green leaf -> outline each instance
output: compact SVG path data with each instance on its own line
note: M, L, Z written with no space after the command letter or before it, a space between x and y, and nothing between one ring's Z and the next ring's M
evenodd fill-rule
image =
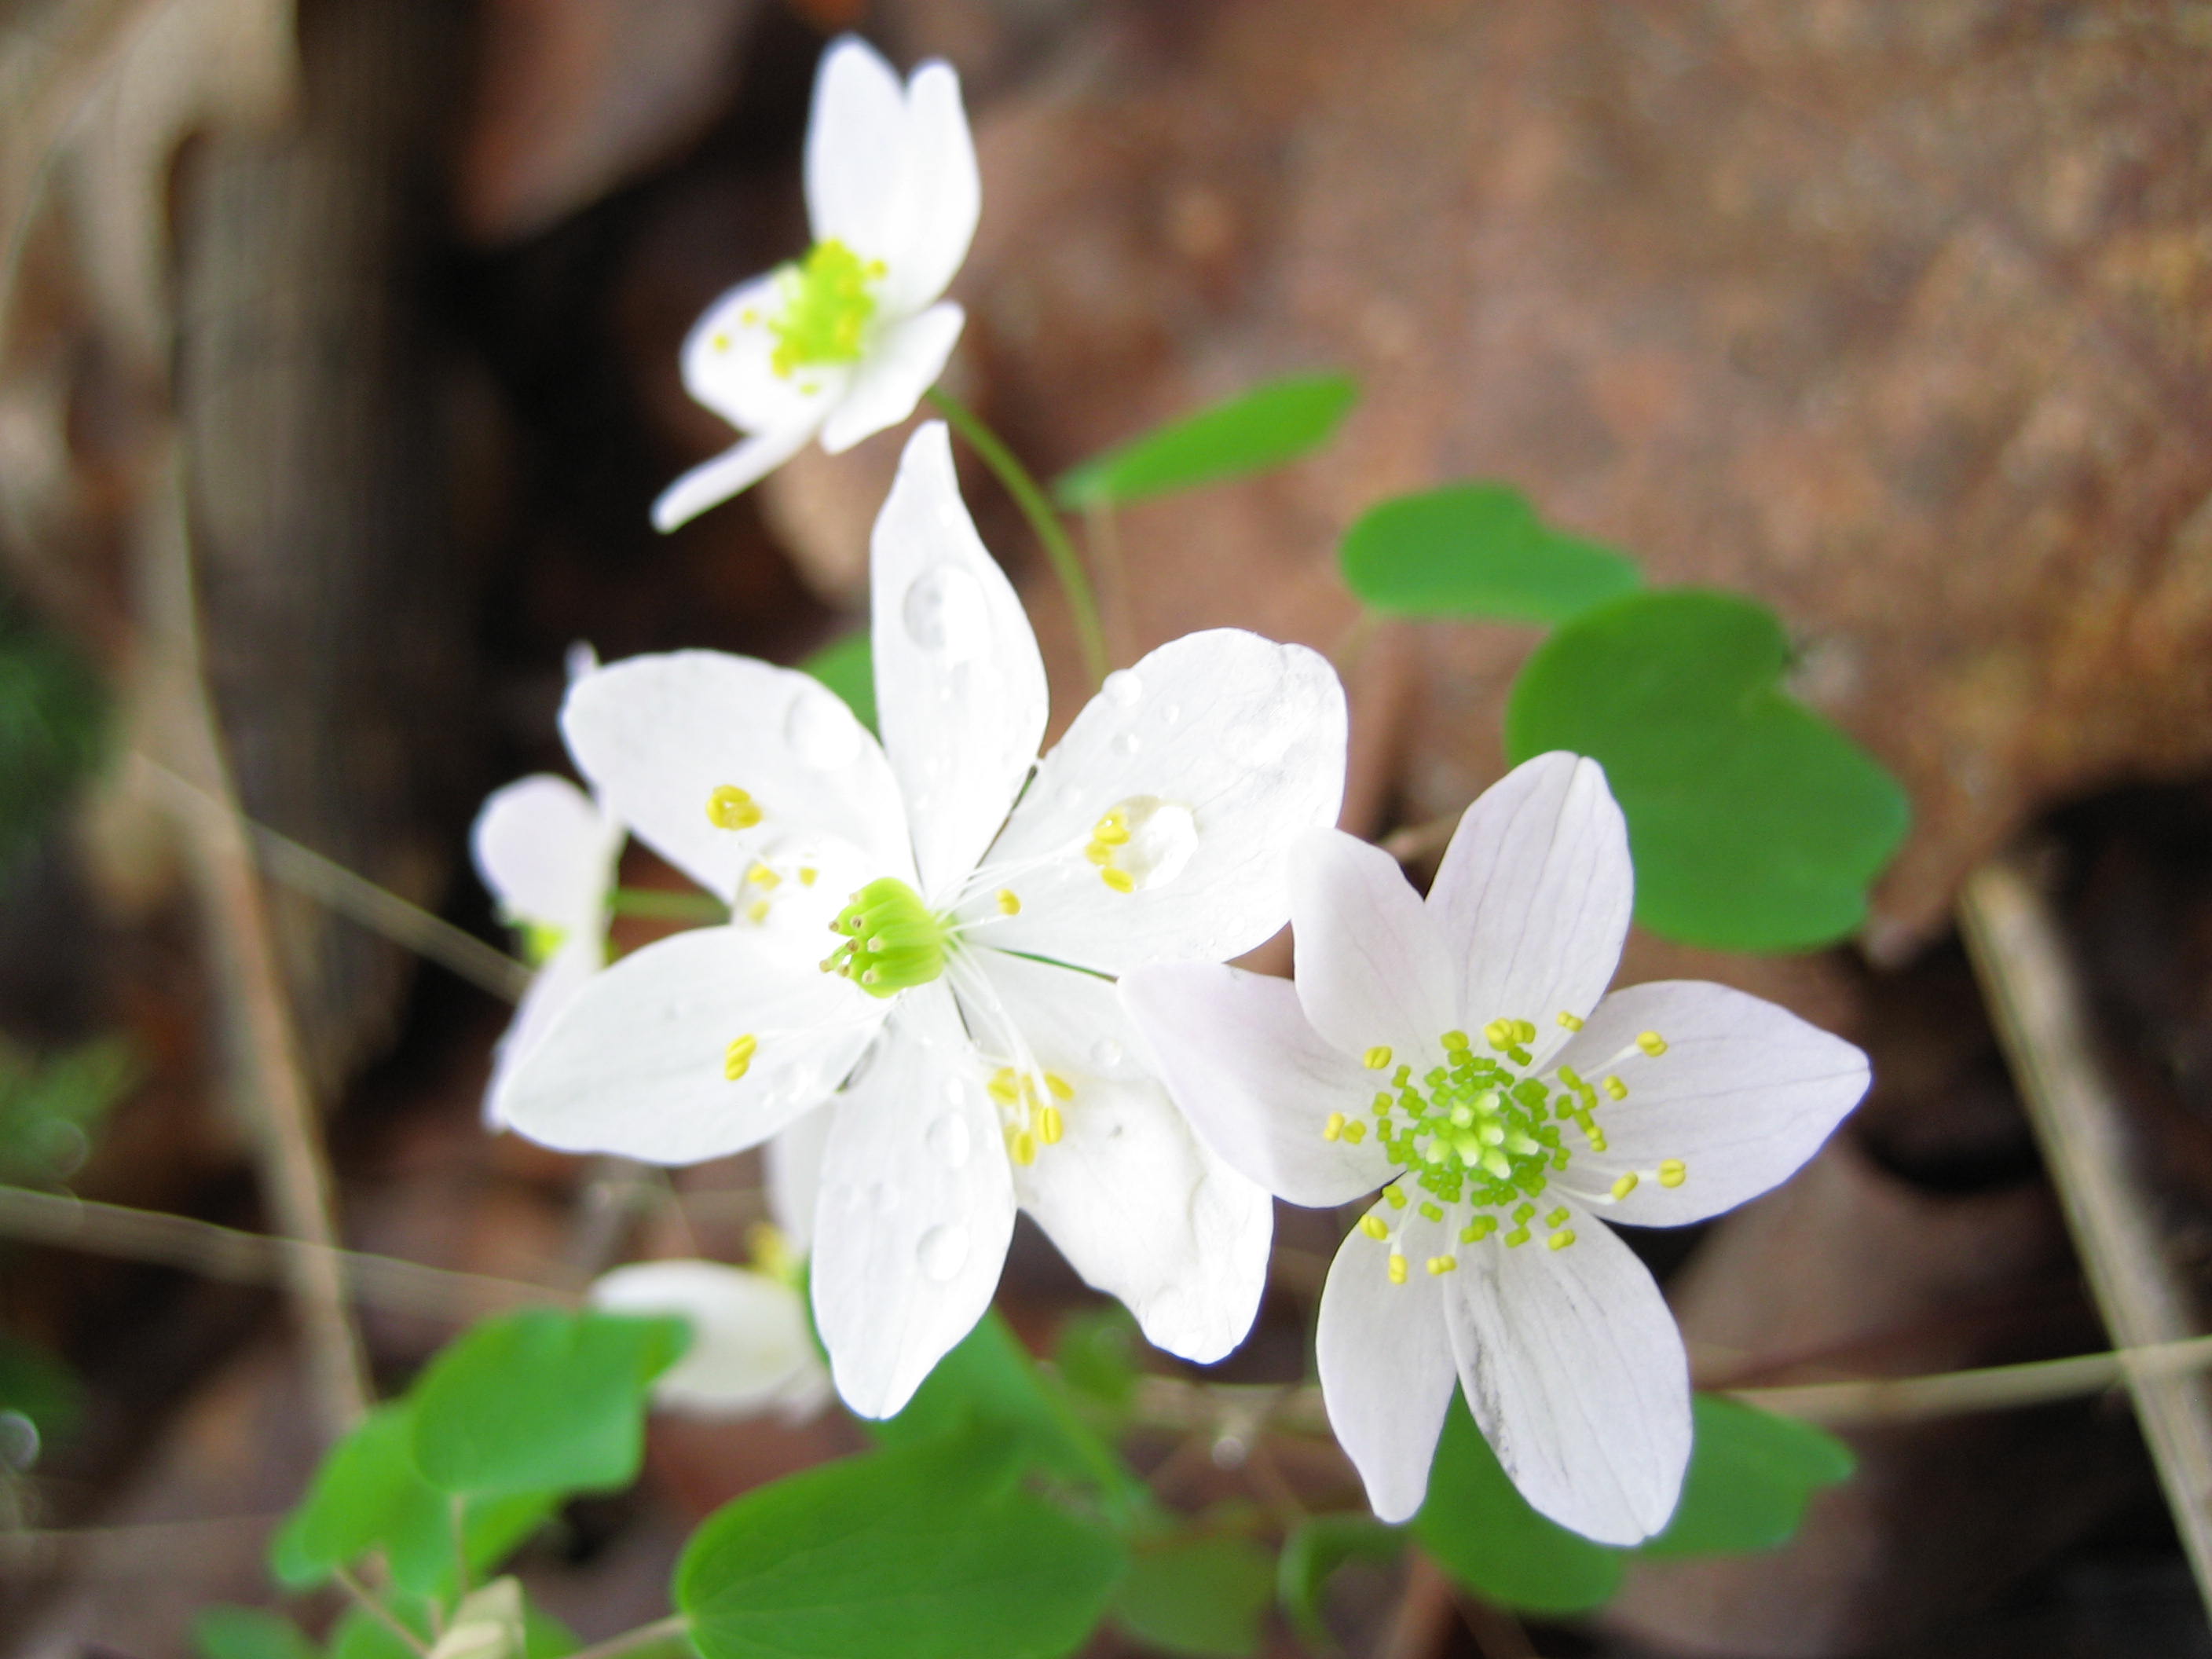
M1694 1398L1695 1440L1681 1499L1668 1528L1642 1547L1640 1553L1663 1558L1756 1552L1778 1548L1794 1536L1814 1492L1848 1479L1856 1464L1844 1443L1811 1424L1765 1413L1725 1397L1700 1394Z
M1123 504L1279 466L1328 442L1358 397L1356 384L1341 374L1321 373L1292 375L1275 380L1096 457L1060 477L1054 490L1062 506L1075 508Z
M1099 1490L1126 1518L1147 1504L1146 1489L1112 1448L1077 1417L995 1309L988 1310L972 1332L944 1358L900 1414L872 1425L879 1442L896 1447L937 1440L972 1429L988 1429L1017 1461L1079 1486Z
M808 1470L740 1498L708 1519L693 1536L677 1569L673 1595L703 1659L1047 1659L1073 1651L1092 1630L1124 1565L1124 1553L1114 1535L1012 1486L1014 1465L988 1430L889 1449Z
M1138 1379L1136 1353L1140 1337L1134 1319L1120 1303L1073 1314L1062 1323L1054 1343L1053 1360L1061 1379L1073 1392L1115 1413L1126 1410L1134 1397Z
M1500 1605L1540 1613L1565 1613L1595 1607L1613 1594L1622 1573L1622 1552L1591 1542L1537 1514L1515 1488L1455 1394L1439 1441L1425 1503L1411 1524L1421 1544L1446 1572L1477 1593Z
M870 630L864 625L811 654L799 666L838 695L871 732L879 733L873 674Z
M1346 585L1372 609L1395 615L1441 617L1492 617L1517 622L1555 623L1638 588L1642 579L1634 562L1615 551L1545 526L1521 492L1498 483L1462 483L1384 501L1364 514L1346 534L1340 556Z
M100 1123L137 1083L142 1070L128 1042L107 1037L45 1058L15 1042L0 1038L0 1182L21 1185L49 1185L64 1180L83 1163Z
M1271 1597L1276 1572L1268 1552L1247 1538L1182 1532L1138 1541L1110 1605L1111 1616L1132 1638L1168 1653L1235 1659L1254 1653L1259 1645L1261 1618Z
M9 595L0 594L0 874L4 874L51 819L74 787L98 765L106 747L110 711L105 690L80 653L59 635L30 621Z
M1337 1644L1322 1616L1322 1598L1328 1579L1341 1567L1354 1561L1384 1563L1395 1561L1404 1549L1404 1528L1387 1526L1367 1515L1346 1513L1313 1516L1293 1528L1286 1539L1277 1564L1277 1595L1286 1615L1307 1644L1318 1651L1332 1651Z
M1636 870L1636 918L1649 929L1675 940L1716 948L1774 951L1808 949L1850 934L1867 916L1867 890L1902 841L1908 805L1896 779L1840 732L1784 693L1778 683L1790 659L1786 636L1771 611L1741 596L1689 589L1634 594L1579 616L1554 632L1522 668L1505 720L1508 749L1516 763L1553 750L1571 750L1601 761L1626 817Z
M288 1619L262 1609L223 1605L206 1607L193 1617L191 1640L198 1659L319 1659L319 1649Z
M333 1628L328 1645L328 1659L422 1659L418 1650L400 1641L385 1623L356 1604L347 1610ZM581 1646L576 1638L560 1620L525 1602L525 1659L565 1659ZM432 1627L428 1602L422 1597L395 1591L383 1597L386 1605L403 1623L427 1642ZM641 1648L635 1651L641 1659L667 1651L659 1648Z
M643 1406L650 1382L679 1357L690 1336L685 1322L529 1309L482 1322L440 1354L413 1388L415 1462L426 1480L447 1492L513 1493L617 1488L635 1480L641 1458Z

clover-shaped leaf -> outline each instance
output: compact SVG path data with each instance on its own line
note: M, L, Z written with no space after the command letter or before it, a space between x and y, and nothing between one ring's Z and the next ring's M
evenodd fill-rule
M1425 617L1485 617L1537 623L1560 623L1598 604L1638 589L1641 579L1635 563L1620 553L1546 526L1520 491L1498 483L1467 483L1389 500L1369 510L1347 532L1340 556L1346 584L1371 608L1391 614Z

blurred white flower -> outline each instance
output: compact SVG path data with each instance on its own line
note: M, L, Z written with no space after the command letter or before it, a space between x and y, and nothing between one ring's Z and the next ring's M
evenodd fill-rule
M592 980L505 1081L501 1109L516 1129L554 1146L684 1164L755 1146L830 1099L811 1285L817 1322L845 1401L867 1416L891 1414L989 1304L1018 1206L1029 1210L1086 1280L1127 1302L1155 1345L1202 1361L1224 1356L1248 1329L1263 1281L1271 1224L1267 1196L1200 1145L1144 1063L1109 976L1152 962L1228 958L1265 940L1287 916L1286 852L1299 833L1333 822L1343 786L1346 715L1336 676L1316 653L1230 629L1187 636L1113 678L1040 763L1048 691L1027 617L960 503L945 428L931 423L912 439L872 539L872 650L883 744L809 676L725 654L695 651L619 662L576 684L562 716L570 750L601 798L641 840L732 906L734 921L647 945Z
M682 349L682 375L690 395L746 434L740 443L680 477L653 504L653 522L665 532L749 487L817 436L833 454L905 419L942 372L964 324L962 307L940 299L967 253L981 210L978 167L954 70L939 60L922 64L902 88L890 64L866 44L848 36L830 46L819 68L805 155L805 187L814 243L803 259L731 289L696 323Z
M1679 1334L1650 1275L1602 1221L1670 1226L1703 1219L1775 1186L1808 1159L1866 1091L1869 1070L1860 1051L1769 1003L1714 984L1659 981L1607 994L1632 915L1632 875L1624 822L1595 762L1556 752L1522 764L1468 808L1425 902L1385 852L1333 830L1307 837L1292 860L1297 983L1203 963L1153 968L1125 978L1121 991L1175 1097L1220 1156L1291 1202L1333 1206L1384 1189L1338 1253L1323 1291L1316 1344L1330 1419L1382 1520L1404 1521L1419 1509L1455 1377L1500 1462L1534 1508L1594 1540L1629 1545L1663 1528L1676 1503L1692 1439L1686 1363Z

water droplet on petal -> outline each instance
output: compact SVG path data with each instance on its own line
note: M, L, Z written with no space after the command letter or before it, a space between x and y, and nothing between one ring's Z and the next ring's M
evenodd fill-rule
M917 1248L918 1260L924 1273L933 1281L942 1283L951 1280L964 1266L970 1249L967 1228L958 1224L946 1224L931 1228L921 1239Z
M916 645L957 664L983 654L990 629L988 599L979 580L968 570L950 563L935 566L919 575L908 588L901 609L905 631Z
M844 769L860 756L862 745L862 728L848 709L836 696L809 690L795 698L787 715L784 735L799 763L817 770L831 771Z
M1094 1066L1103 1071L1119 1065L1123 1056L1123 1048L1117 1041L1110 1037L1101 1037L1092 1043L1090 1049L1090 1057Z
M1136 755L1141 746L1140 740L1133 732L1124 732L1118 734L1112 741L1111 746L1115 753L1126 757Z
M971 1150L971 1135L966 1118L954 1112L946 1112L937 1118L928 1127L925 1138L930 1151L949 1168L957 1170L965 1165Z
M1102 685L1102 693L1116 705L1122 708L1133 707L1141 697L1143 687L1140 678L1130 670L1118 670L1109 674Z

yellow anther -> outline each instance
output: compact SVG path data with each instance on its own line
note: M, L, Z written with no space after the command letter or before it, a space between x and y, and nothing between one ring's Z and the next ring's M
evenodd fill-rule
M1556 1017L1559 1026L1571 1032L1579 1031L1583 1028L1584 1021L1579 1017L1569 1012L1562 1011Z
M1528 1243L1531 1235L1526 1225L1519 1225L1502 1236L1503 1243L1510 1248L1515 1248Z
M1387 1273L1389 1282L1395 1285L1402 1285L1407 1281L1407 1261L1401 1253L1394 1250L1388 1260Z
M733 830L750 829L762 822L763 815L761 809L746 791L733 786L726 785L716 787L710 794L707 806L708 817L716 827Z
M1658 1168L1657 1176L1661 1184L1670 1188L1680 1188L1686 1179L1686 1166L1682 1159L1668 1159L1662 1162Z
M1002 1068L994 1075L986 1088L992 1098L1002 1104L1012 1105L1019 1099L1019 1091L1015 1073L1009 1068Z
M1443 1033L1441 1040L1445 1049L1455 1054L1468 1049L1470 1044L1470 1038L1464 1030L1455 1029Z
M1511 1212L1513 1219L1517 1223L1525 1224L1534 1218L1536 1212L1534 1205L1524 1201L1516 1206Z
M1576 1241L1576 1234L1571 1229L1562 1229L1552 1233L1547 1240L1547 1249L1555 1251L1571 1246Z
M757 326L762 319L762 314L757 308L748 307L740 314L740 322L746 326Z
M1017 1165L1026 1167L1034 1164L1036 1156L1036 1139L1029 1130L1019 1130L1012 1135L1011 1144L1011 1154Z
M1603 1131L1593 1125L1586 1130L1586 1135L1591 1150L1595 1152L1602 1153L1607 1150L1607 1141Z
M1496 1218L1486 1215L1481 1215L1474 1218L1459 1234L1460 1243L1469 1244L1480 1242L1496 1230Z
M1044 1083L1049 1092L1057 1099L1063 1101L1072 1099L1075 1091L1073 1085L1059 1073L1044 1073Z
M1647 1030L1639 1034L1636 1039L1636 1045L1648 1056L1656 1058L1664 1054L1668 1045L1658 1033L1653 1030Z
M1533 1023L1524 1020L1513 1021L1515 1040L1517 1044L1525 1045L1534 1042L1537 1034L1536 1028Z
M769 1222L757 1222L747 1230L748 1250L750 1260L757 1269L776 1278L788 1278L797 1263L788 1240L780 1229Z
M1356 1146L1363 1141L1366 1133L1366 1126L1364 1122L1354 1120L1346 1123L1342 1133L1344 1141Z
M1617 1178L1611 1188L1612 1195L1615 1200L1624 1199L1632 1192L1639 1183L1639 1176L1633 1171L1626 1173Z
M1557 1228L1564 1225L1570 1218L1571 1212L1565 1206L1559 1206L1545 1217L1547 1226Z
M1449 1255L1440 1255L1430 1257L1425 1264L1427 1272L1433 1276L1439 1276L1455 1270L1457 1265L1455 1257Z
M770 912L770 904L767 899L757 899L748 907L746 914L749 921L757 925L765 921Z
M1393 1108L1393 1097L1386 1092L1378 1092L1372 1099L1372 1110L1378 1116L1387 1115Z
M1440 1206L1431 1201L1424 1201L1419 1206L1419 1213L1425 1219L1432 1223L1441 1222L1443 1217L1443 1213Z
M1379 1071L1387 1068L1391 1063L1393 1051L1389 1046L1378 1045L1366 1049L1363 1062L1367 1069ZM1378 1106L1388 1100L1388 1097L1377 1096Z
M1322 1128L1322 1137L1326 1141L1337 1142L1342 1136L1346 1122L1346 1115L1341 1111L1330 1113Z
M1116 811L1110 811L1097 821L1093 831L1093 842L1112 848L1127 844L1131 838L1131 833L1122 815Z
M1045 1106L1037 1113L1037 1134L1045 1145L1057 1145L1064 1135L1064 1116L1057 1106Z
M800 868L798 873L800 884L810 888L815 884L819 874L818 870L811 866L805 866Z
M1401 1064L1393 1073L1392 1081L1395 1085L1404 1088L1408 1083L1411 1077L1411 1068L1409 1065Z
M1101 870L1101 878L1108 887L1116 892L1125 895L1134 891L1135 883L1133 877L1125 870L1109 866Z
M1408 1201L1406 1193L1399 1186L1394 1185L1385 1189L1383 1195L1385 1201L1394 1208L1403 1209Z
M745 1076L758 1047L757 1037L748 1033L732 1041L725 1051L725 1075L726 1079L735 1081Z
M710 343L713 349L718 353L726 353L731 349L733 343L731 337L726 331L718 331L711 337Z
M1085 848L1085 858L1096 866L1104 866L1109 864L1113 856L1114 849L1109 846L1094 840Z
M1011 916L1019 914L1022 907L1020 899L1011 889L1002 888L996 894L997 908L1002 915Z
M1515 1030L1514 1022L1502 1018L1492 1020L1484 1029L1484 1036L1492 1048L1502 1049L1511 1045Z
M748 872L746 881L770 891L781 884L782 878L765 864L756 863Z
M1617 1102L1626 1098L1629 1092L1626 1085L1617 1075L1608 1075L1602 1080L1602 1087L1608 1097Z
M1380 1241L1388 1236L1389 1227L1380 1217L1369 1213L1362 1218L1359 1224L1363 1231L1371 1238Z

